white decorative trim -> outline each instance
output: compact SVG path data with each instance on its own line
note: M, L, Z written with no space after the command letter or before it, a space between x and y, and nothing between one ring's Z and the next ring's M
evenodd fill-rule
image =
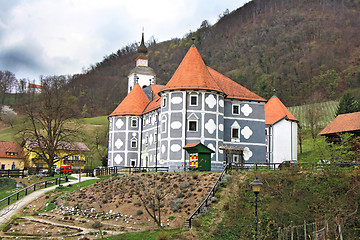
M250 106L249 104L244 104L243 108L242 106L241 109L241 110L245 116L249 116L253 111L253 110Z
M207 123L205 125L205 129L211 134L213 134L214 133L216 129L216 125L213 119L209 119Z
M253 132L250 128L249 126L245 126L241 131L241 134L245 137L243 138L248 139L252 136Z
M173 104L178 104L182 103L183 99L180 97L172 97L171 102Z
M208 106L208 107L212 109L212 107L213 109L215 105L216 107L217 102L213 94L210 94L207 98L206 96L205 102Z

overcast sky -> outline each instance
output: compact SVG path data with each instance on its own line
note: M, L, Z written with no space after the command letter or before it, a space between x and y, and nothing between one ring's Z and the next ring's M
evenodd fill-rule
M38 79L40 75L55 75L80 73L92 64L102 61L103 57L117 51L128 44L140 40L143 26L145 31L145 42L152 36L159 42L183 36L190 31L195 31L200 25L203 20L208 20L211 24L215 24L221 14L228 8L230 12L244 5L248 0L100 0L0 0L0 70L8 70L14 73L18 79L21 78Z

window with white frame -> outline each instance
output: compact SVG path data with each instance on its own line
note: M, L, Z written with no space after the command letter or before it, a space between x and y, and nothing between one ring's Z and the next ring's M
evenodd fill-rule
M198 95L196 95L192 94L191 96L190 94L190 106L197 106L198 104Z
M138 126L138 122L137 118L133 118L135 117L131 118L131 127L137 127Z
M239 155L233 155L233 162L238 163L239 163Z
M166 96L162 97L162 107L166 107L167 102L167 98L165 97Z
M158 134L156 133L154 133L154 138L155 144L158 140Z
M73 155L72 158L72 160L78 160L76 161L80 160L80 156L78 155Z
M145 144L147 145L149 142L149 138L148 134L146 134L145 139Z
M194 132L198 131L198 122L199 118L193 113L188 117L188 131Z
M233 127L231 130L231 138L234 140L239 140L240 138L240 129L236 127Z
M188 131L197 131L197 127L198 121L196 120L189 120L188 123Z
M165 133L167 129L166 130L167 126L167 119L165 115L163 115L161 119L161 129L162 133Z
M137 148L137 138L132 138L131 141L131 148Z
M237 121L233 121L235 122L231 125L231 137L232 141L234 141L239 142L240 140L240 126Z
M240 113L240 105L238 104L233 104L232 107L232 114L235 115L239 115Z

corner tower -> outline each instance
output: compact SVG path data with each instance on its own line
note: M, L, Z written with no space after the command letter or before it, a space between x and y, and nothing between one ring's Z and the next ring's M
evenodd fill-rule
M136 66L135 68L131 70L130 74L128 76L128 93L133 89L136 84L138 84L143 88L152 84L156 84L156 75L154 71L151 67L148 66L148 60L149 60L147 56L148 50L144 43L144 33L142 33L142 38L140 46L138 48L138 56L136 59Z

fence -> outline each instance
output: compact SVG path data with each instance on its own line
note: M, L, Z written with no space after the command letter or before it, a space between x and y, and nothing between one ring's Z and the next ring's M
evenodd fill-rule
M19 200L21 198L43 187L46 188L51 185L53 184L57 185L58 184L60 185L63 177L65 182L68 182L68 177L67 175L47 180L41 182L35 183L21 190L6 197L1 200L0 201L0 210L5 204L9 205L13 202L15 202Z
M143 172L168 172L168 167L106 167L108 168L104 168L94 169L94 176L102 176L114 174L119 174Z
M27 176L25 175L25 171L24 169L22 170L0 170L0 177L23 177Z
M219 177L206 197L203 201L190 216L186 221L188 224L189 228L191 228L192 220L199 214L200 214L204 206L208 206L208 202L209 200L211 201L210 197L214 197L218 186L218 183L220 183L225 173L227 173L228 165L225 165L225 166Z
M287 160L286 162L280 163L235 163L233 162L229 164L229 170L234 170L238 171L242 170L249 171L261 169L280 170L313 170L336 169L350 169L348 168L356 169L360 169L360 164L354 163L350 163L336 162L332 163L328 162L322 163L314 163L316 164L308 163L301 163L295 162L289 163Z
M343 235L340 224L334 222L329 224L327 220L320 221L307 224L305 220L303 225L290 226L283 228L279 227L278 232L278 240L308 240L308 239L315 240L326 240L328 239L343 240Z

